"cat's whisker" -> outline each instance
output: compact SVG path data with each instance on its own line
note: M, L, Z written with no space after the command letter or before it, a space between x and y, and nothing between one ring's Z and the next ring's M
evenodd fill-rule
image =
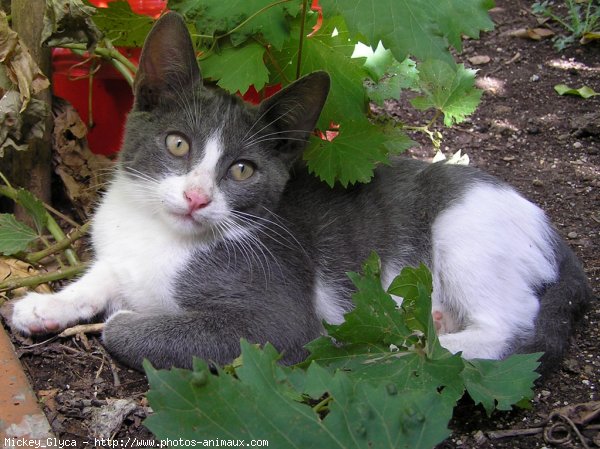
M281 131L264 134L257 136L254 140L248 141L243 141L242 143L245 148L256 144L257 143L261 143L262 139L274 136L289 134L293 134L306 133L306 130L291 130L287 131ZM281 137L282 140L286 139L285 137ZM286 138L290 140L293 138Z
M242 145L246 140L250 140L257 136L257 135L265 129L272 125L276 122L282 119L286 116L290 114L295 108L299 106L300 105L295 105L294 107L290 107L286 112L280 115L249 137L244 136L242 140ZM261 118L274 107L278 104L276 103L270 107L257 121Z
M284 247L293 251L297 249L294 241L290 240L285 236L279 232L275 230L265 223L261 223L252 218L236 215L236 218L254 227L254 229L270 239L275 242ZM279 239L272 235L275 234Z
M278 235L291 244L296 244L306 255L307 253L299 241L294 235L287 227L282 224L272 220L262 217L244 212L238 211L231 211L238 215L246 216L246 217L257 220L273 225L277 227L292 238L293 242L291 242L286 238L282 235L278 233ZM281 222L281 218L275 213L264 206L262 206L265 210L275 218L276 218ZM270 231L277 232L271 228Z
M250 232L245 232L246 228L231 220L225 222L233 229L244 234L241 239L237 239L245 244L250 252L255 256L255 259L262 271L265 279L266 284L271 277L271 271L268 258L263 249L264 247L274 259L273 254L259 239ZM262 259L251 243L254 243L257 249L262 253L263 259ZM265 270L265 265L268 267ZM263 264L262 260L266 262Z
M270 138L262 139L252 143L244 145L242 148L247 148L250 146L260 143L268 141L281 140L292 141L297 141L305 143L308 141L305 139L289 137L283 137L281 138Z

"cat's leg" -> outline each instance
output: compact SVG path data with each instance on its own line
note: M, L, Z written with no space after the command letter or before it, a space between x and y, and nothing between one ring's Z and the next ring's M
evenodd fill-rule
M25 335L57 332L71 325L90 319L107 308L108 301L116 295L116 282L111 268L108 264L98 261L79 279L58 292L50 294L29 293L15 304L12 317L12 326Z
M504 357L512 352L515 341L528 339L533 334L535 321L539 308L539 301L536 295L536 286L553 282L557 275L552 231L542 211L509 188L492 184L480 184L470 188L462 199L440 214L432 226L433 265L432 270L434 295L438 295L444 310L451 310L457 324L456 332L450 332L440 336L440 343L452 352L461 352L465 358L481 358L498 359Z
M121 310L112 315L107 321L103 334L103 343L112 356L130 367L141 370L143 360L147 359L155 368L170 368L174 366L184 368L191 368L193 356L220 364L229 363L240 355L240 339L243 338L252 343L264 344L269 341L282 355L282 362L288 364L297 363L305 359L308 353L302 346L319 335L320 327L313 316L293 313L288 313L284 310L269 314L266 310L254 310L242 307L238 304L228 305L214 305L208 304L200 311L192 311L152 314Z

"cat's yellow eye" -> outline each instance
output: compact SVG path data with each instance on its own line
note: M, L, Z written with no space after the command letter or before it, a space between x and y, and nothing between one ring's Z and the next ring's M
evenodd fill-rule
M165 143L168 150L171 154L177 157L181 157L186 155L189 151L190 147L188 142L185 137L176 133L172 133L167 135Z
M246 161L237 161L229 168L229 172L232 178L237 181L243 181L251 177L254 173L254 168L252 164Z

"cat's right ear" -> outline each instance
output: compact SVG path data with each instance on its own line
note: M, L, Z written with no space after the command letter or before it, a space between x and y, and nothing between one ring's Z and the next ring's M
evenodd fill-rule
M151 110L159 104L162 98L176 97L187 90L193 90L196 84L201 82L201 78L192 41L189 32L183 19L178 13L170 12L161 17L154 25L147 37L142 50L139 65L134 84L135 104L138 110Z

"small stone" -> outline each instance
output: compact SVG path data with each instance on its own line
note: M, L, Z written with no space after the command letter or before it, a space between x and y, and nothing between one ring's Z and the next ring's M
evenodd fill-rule
M536 187L543 187L544 185L543 181L537 178L533 180L532 184Z
M531 82L536 82L540 80L540 76L536 74L535 74L531 76L530 79Z
M581 149L583 146L584 145L580 142L576 142L573 144L573 148L577 149Z
M474 439L478 446L482 445L487 442L487 439L484 433L480 430L474 434Z
M570 239L576 239L578 238L578 234L576 232L572 231L567 234L567 237Z
M551 392L547 390L542 390L541 393L542 396L545 397L545 398L550 396L551 394Z

